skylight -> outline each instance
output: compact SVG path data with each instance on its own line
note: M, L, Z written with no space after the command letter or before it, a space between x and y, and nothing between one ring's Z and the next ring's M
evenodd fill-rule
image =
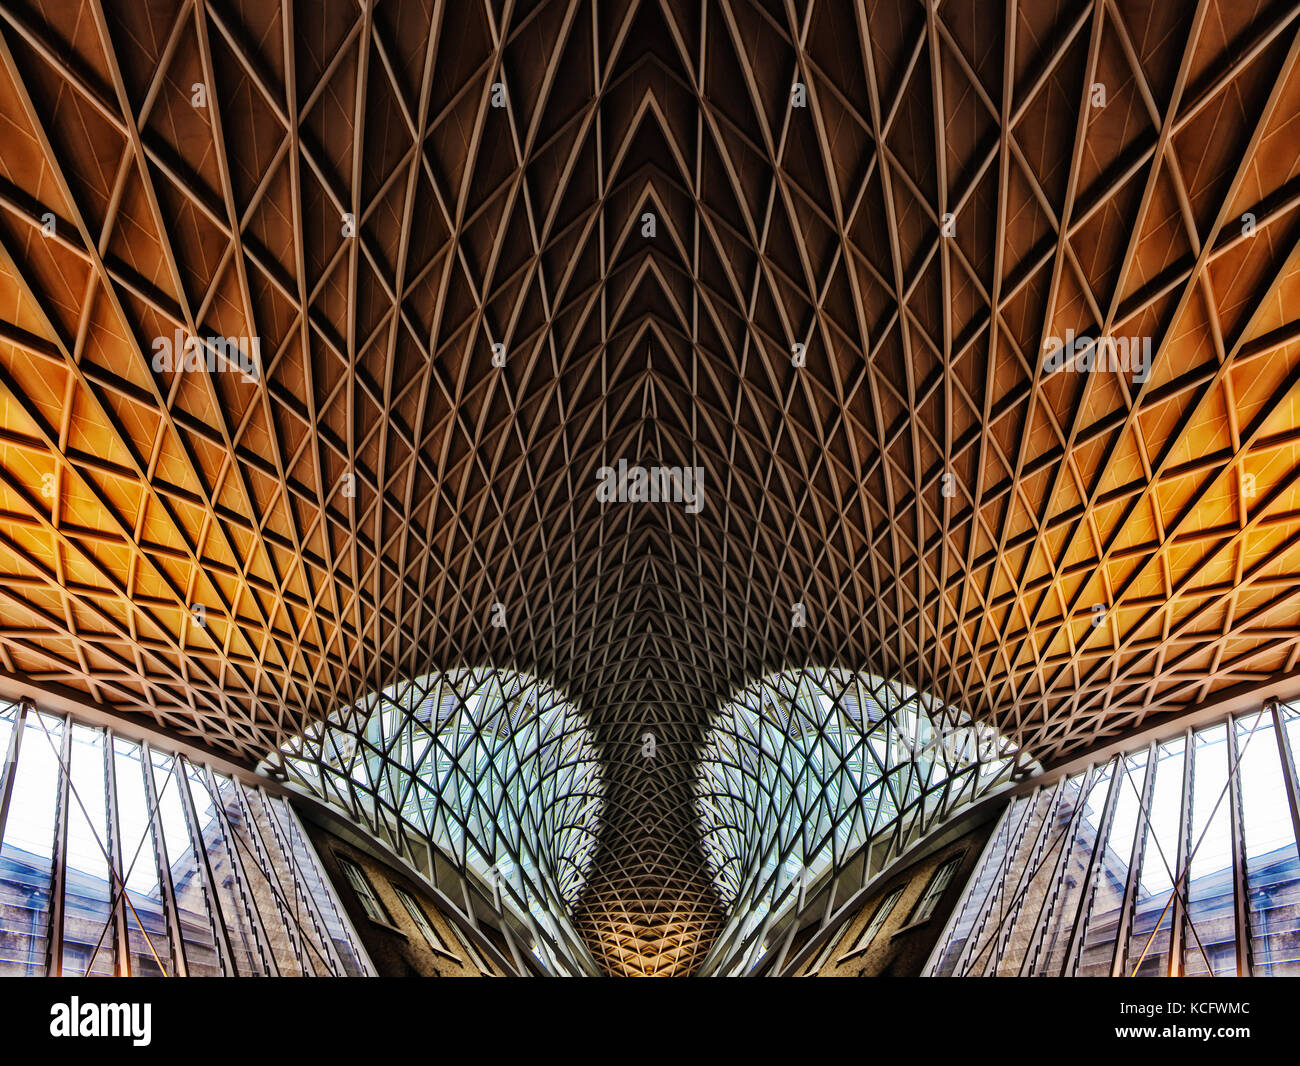
M714 880L732 915L748 915L741 936L748 935L764 915L779 915L829 869L837 869L865 843L886 837L885 852L895 852L952 811L1003 783L1028 763L1009 741L950 707L901 683L839 669L808 669L772 674L744 688L719 713L708 736L698 788L700 814Z
M574 709L552 688L526 674L481 668L431 674L385 688L282 747L282 766L293 781L390 837L408 833L431 843L463 869L473 870L520 915L530 914L535 922L573 907L592 854L601 801L595 756L589 733Z

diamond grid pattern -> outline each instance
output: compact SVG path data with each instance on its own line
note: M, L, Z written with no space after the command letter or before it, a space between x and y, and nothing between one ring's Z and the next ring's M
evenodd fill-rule
M198 0L141 4L0 3L0 666L12 687L63 693L151 720L253 764L332 714L402 680L487 663L542 678L589 718L605 784L603 819L576 921L611 972L690 972L725 921L695 812L697 765L715 711L755 678L796 665L853 668L931 693L1050 763L1222 693L1293 673L1297 658L1296 254L1300 25L1294 5L1023 1L997 5L710 0L267 4ZM594 471L617 460L703 467L706 510L599 504ZM1151 338L1152 373L1045 373L1038 353L1064 331ZM260 374L154 370L154 343L176 333L256 340ZM653 773L639 753L647 729L659 738ZM806 604L808 626L790 626L792 604Z
M802 901L827 870L837 870L868 842L879 870L957 809L1038 768L993 730L896 683L840 670L801 670L772 675L744 689L715 719L702 760L699 806L708 857L729 919L721 940L730 954L763 949L765 920Z
M404 835L436 846L464 872L473 871L522 914L533 914L556 943L564 944L564 932L553 925L552 914L566 920L578 898L596 842L601 792L595 751L582 718L554 690L533 678L480 668L433 675L394 686L367 699L363 705L336 713L324 728L314 727L287 744L268 761L268 769L343 809L402 853Z

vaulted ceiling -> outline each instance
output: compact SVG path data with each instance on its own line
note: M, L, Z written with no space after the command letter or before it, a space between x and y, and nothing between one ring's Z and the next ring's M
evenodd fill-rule
M1300 72L1300 17L1294 4L1081 0L930 4L906 0L380 0L4 1L0 19L0 685L67 695L152 721L250 764L324 714L394 680L457 664L508 664L553 681L590 720L603 766L605 814L586 889L572 920L611 973L691 972L725 917L705 862L692 790L709 717L744 683L780 667L840 664L903 680L992 723L1043 762L1058 760L1224 692L1293 673L1300 657L1300 343ZM600 501L597 469L619 461L703 469L703 508ZM1151 371L1043 369L1044 343L1067 332L1150 340ZM158 365L159 339L225 336L261 358L256 374Z

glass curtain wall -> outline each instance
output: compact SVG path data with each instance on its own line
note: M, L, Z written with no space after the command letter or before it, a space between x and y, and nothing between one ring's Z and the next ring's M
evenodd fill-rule
M1295 764L1300 735L1300 705L1269 705L1114 758L1018 797L1005 813L926 971L935 975L1132 976L1300 975L1300 865L1296 855L1300 829Z
M283 799L161 749L24 704L0 702L0 898L0 975L101 976L359 976L373 973L293 810Z

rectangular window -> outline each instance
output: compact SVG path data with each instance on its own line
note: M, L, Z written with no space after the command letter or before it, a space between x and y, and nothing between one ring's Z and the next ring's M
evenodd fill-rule
M494 976L493 972L488 966L469 938L453 923L449 923L453 933L464 949L469 958L472 965L477 968L483 976Z
M950 883L961 860L961 855L947 861L936 870L914 911L909 924L915 924L927 920L933 913L943 893Z
M416 899L399 886L393 885L394 891L415 924L431 947L443 953L452 954L439 936Z
M375 893L373 886L365 873L357 864L341 856L337 856L340 866L361 903L366 915L372 920L387 925L391 925L391 921L385 909Z
M880 903L867 926L854 945L853 949L844 956L854 954L866 948L878 933L896 905L906 886L902 885L891 891Z

